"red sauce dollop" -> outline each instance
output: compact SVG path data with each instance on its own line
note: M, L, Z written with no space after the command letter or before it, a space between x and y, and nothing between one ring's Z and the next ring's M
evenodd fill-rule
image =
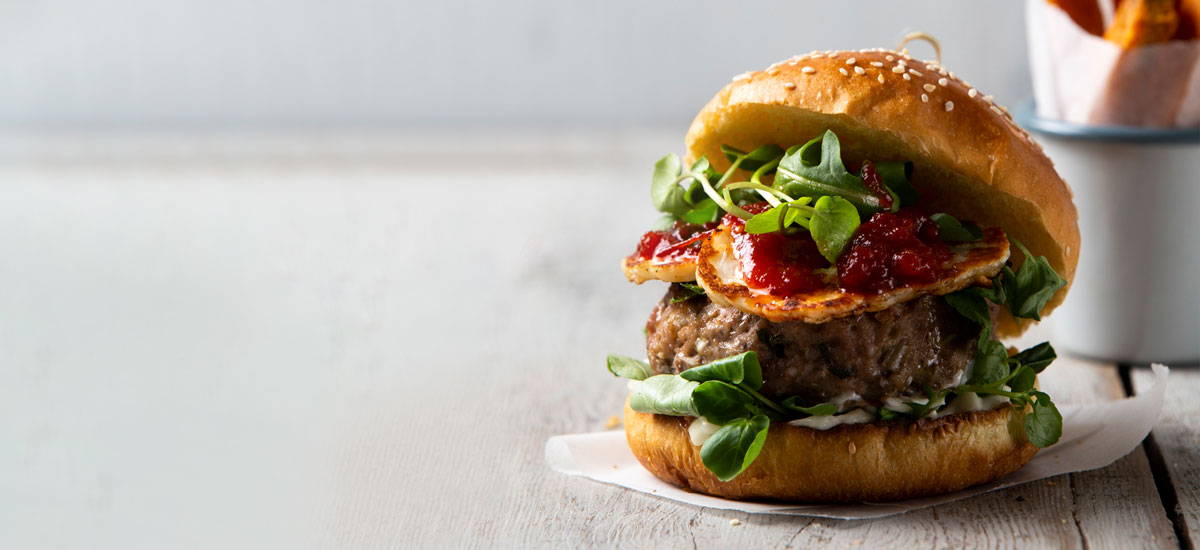
M653 259L663 260L697 258L699 249L699 236L716 227L716 222L703 225L690 224L682 221L676 221L672 228L666 231L650 231L644 234L631 258L644 260Z
M909 284L921 284L933 282L945 274L944 264L952 257L949 248L940 238L937 223L915 208L904 208L895 213L885 212L877 213L859 227L837 262L839 280L842 290L864 293L878 293Z
M887 190L884 185L881 177L875 168L874 164L869 161L864 161L860 170L860 174L865 186L875 195L880 199L881 206L886 209L891 209L893 205L893 197Z
M828 267L829 263L821 255L809 233L803 230L789 236L779 233L749 234L744 231L744 220L728 214L723 218L730 227L734 254L740 265L748 287L767 291L773 295L786 297L798 293L819 289L825 286L822 279L814 270ZM770 208L765 202L743 206L747 211L757 214Z

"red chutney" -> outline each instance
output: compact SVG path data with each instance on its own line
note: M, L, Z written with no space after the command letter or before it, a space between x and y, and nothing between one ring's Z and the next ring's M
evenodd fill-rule
M702 225L691 224L677 220L670 230L664 231L650 231L644 234L631 258L643 260L654 259L664 260L673 259L693 259L698 256L699 244L698 239L700 235L718 226L715 222Z
M937 223L915 208L904 208L895 213L885 212L877 213L859 227L837 262L839 281L842 290L864 293L878 293L910 284L932 283L945 273L944 265L952 257L949 248L940 238Z
M788 296L799 293L819 289L825 286L822 279L814 270L829 267L828 263L820 253L809 233L804 231L791 235L784 235L778 232L762 234L747 234L744 229L744 221L728 213L723 219L731 229L734 255L739 262L747 286L778 296ZM757 214L770 208L765 202L743 206L747 211Z

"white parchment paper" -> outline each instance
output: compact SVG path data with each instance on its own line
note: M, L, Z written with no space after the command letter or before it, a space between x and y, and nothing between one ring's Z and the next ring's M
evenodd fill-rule
M1083 30L1061 9L1043 0L1027 0L1027 31L1033 87L1039 117L1087 125L1112 125L1162 127L1200 127L1200 40L1174 40L1123 50L1115 44Z
M843 519L866 519L890 516L962 499L988 492L1066 473L1090 470L1106 466L1123 457L1139 445L1156 423L1161 411L1169 369L1162 365L1154 365L1155 383L1149 391L1119 401L1081 405L1059 404L1064 424L1063 436L1058 443L1040 452L1022 469L994 482L946 495L887 503L868 503L849 505L800 505L735 501L689 492L659 480L643 468L629 450L622 430L554 436L545 443L545 457L550 467L559 472L620 486L683 503L706 507L754 513L812 516ZM1054 396L1054 387L1046 387L1047 392Z

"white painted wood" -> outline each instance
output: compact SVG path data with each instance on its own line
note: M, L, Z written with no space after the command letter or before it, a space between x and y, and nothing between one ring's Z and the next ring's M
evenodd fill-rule
M1182 365L1173 367L1165 399L1163 414L1153 433L1154 443L1161 453L1166 470L1176 494L1179 521L1193 545L1200 541L1200 453L1200 378L1200 374L1195 365ZM1135 390L1144 390L1152 384L1152 375L1148 369L1135 367L1131 376Z
M610 153L611 162L601 164L582 155L498 155L472 150L466 166L444 162L451 155L353 154L323 157L319 141L286 155L205 156L185 147L155 161L100 157L83 148L55 157L0 159L0 289L0 449L0 547L631 547L1125 547L1174 544L1140 451L1107 469L1038 483L896 518L861 523L743 515L684 506L552 472L542 462L542 444L553 434L598 430L618 411L625 389L601 366L606 351L637 353L642 343L641 324L664 287L626 283L616 265L654 216L644 198L649 160L676 144L674 140L631 157L610 141L581 147ZM1045 374L1074 381L1075 392L1058 400L1104 400L1120 395L1113 367L1063 360Z

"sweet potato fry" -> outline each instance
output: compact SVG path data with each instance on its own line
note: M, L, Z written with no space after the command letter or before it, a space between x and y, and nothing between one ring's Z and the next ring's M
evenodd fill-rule
M1179 24L1177 29L1173 38L1181 40L1192 40L1200 38L1200 0L1177 0L1176 8L1179 18Z
M1048 0L1050 4L1061 8L1081 28L1093 35L1100 36L1104 34L1103 18L1097 0Z
M1128 49L1143 45L1167 41L1174 35L1179 19L1174 7L1174 0L1121 0L1118 6L1112 23L1104 34L1104 38L1115 43L1124 49Z

